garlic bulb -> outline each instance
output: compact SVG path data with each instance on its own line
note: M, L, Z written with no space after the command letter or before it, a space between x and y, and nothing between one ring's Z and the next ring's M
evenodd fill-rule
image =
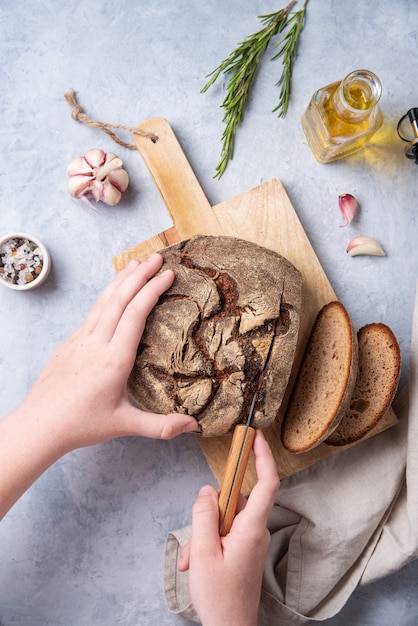
M110 206L118 204L121 199L123 192L127 189L129 182L129 178L127 173L122 167L122 161L114 154L110 152L106 153L102 150L98 149L90 149L81 157L77 157L72 160L67 169L67 173L69 177L67 184L68 191L73 197L82 199L90 204L86 197L93 197L96 202L101 201Z
M378 241L370 237L366 236L356 236L348 245L346 251L350 256L364 255L381 256L385 256L385 253Z

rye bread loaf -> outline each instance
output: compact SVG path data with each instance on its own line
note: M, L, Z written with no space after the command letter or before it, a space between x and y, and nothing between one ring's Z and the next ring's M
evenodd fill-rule
M401 354L399 345L395 336L391 329L383 323L371 323L360 329L358 333L359 360L358 373L356 382L349 406L345 412L341 421L337 428L325 442L330 445L340 446L356 442L368 434L385 414L394 399L398 386L401 368Z
M245 420L254 394L260 382L260 389L254 415L254 427L264 428L275 420L283 398L293 363L298 335L301 299L301 274L288 260L270 250L244 240L230 237L197 236L161 250L164 261L161 271L171 267L175 273L174 283L161 298L149 316L128 383L129 396L143 409L160 413L178 412L193 415L199 422L201 434L205 436L223 435L232 432L234 425ZM259 381L272 341L272 348L263 379Z
M316 317L286 410L282 425L281 437L284 448L293 453L301 453L309 450L324 441L338 425L351 398L357 374L358 360L358 352L357 337L350 318L344 306L339 301L332 301L323 307Z

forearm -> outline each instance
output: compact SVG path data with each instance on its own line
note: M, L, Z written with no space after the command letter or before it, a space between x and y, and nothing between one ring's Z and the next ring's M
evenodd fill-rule
M44 416L33 414L24 402L15 410L0 421L0 520L4 517L9 510L30 486L56 461L66 452L62 447L58 436L53 426L53 421Z

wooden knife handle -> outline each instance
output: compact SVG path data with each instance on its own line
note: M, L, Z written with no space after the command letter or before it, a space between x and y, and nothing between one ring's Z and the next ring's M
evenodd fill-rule
M229 533L236 511L239 497L244 477L255 435L255 429L240 424L235 427L223 477L219 498L219 527L220 535L224 536Z

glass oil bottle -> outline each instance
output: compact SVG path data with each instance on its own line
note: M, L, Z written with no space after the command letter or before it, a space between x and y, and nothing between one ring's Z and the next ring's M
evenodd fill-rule
M315 157L319 162L326 163L349 156L364 147L371 137L381 126L383 122L383 116L378 104L380 99L382 88L380 81L375 74L367 70L356 70L347 75L344 79L321 88L313 94L312 98L302 118L302 126L309 145Z

